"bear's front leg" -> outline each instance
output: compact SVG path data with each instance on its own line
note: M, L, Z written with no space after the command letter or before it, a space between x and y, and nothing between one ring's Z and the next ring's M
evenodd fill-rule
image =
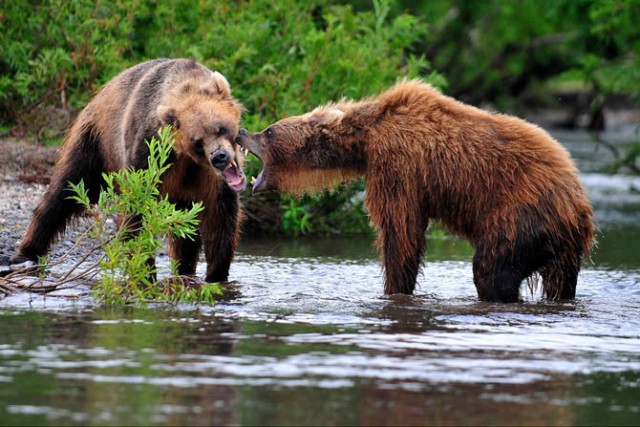
M204 247L207 268L205 281L210 282L227 281L230 265L236 250L239 238L240 212L239 199L237 193L224 183L217 196L204 201L204 214L200 225L201 237Z
M184 238L168 235L169 249L169 254L172 260L177 261L177 274L183 276L191 276L195 274L201 246L201 237L200 239L199 229L197 234L191 238ZM186 210L190 209L193 205L193 201L180 201L175 203L177 209Z
M376 197L374 192L369 192L367 200L367 205L378 234L377 245L381 251L385 278L385 294L412 294L414 290L426 244L425 233L428 224L428 220L421 210L419 202L408 199L403 199L398 193L391 197ZM375 199L369 199L370 194L374 195Z

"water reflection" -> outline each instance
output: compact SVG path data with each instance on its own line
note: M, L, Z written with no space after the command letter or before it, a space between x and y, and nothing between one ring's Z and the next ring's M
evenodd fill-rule
M358 323L295 321L295 314L259 320L233 319L228 305L220 310L173 310L159 309L98 310L87 313L59 314L32 312L2 313L2 322L16 326L0 332L0 351L3 405L0 412L6 423L124 424L297 424L375 424L492 423L598 423L613 414L623 421L640 409L639 401L629 398L637 390L640 378L634 367L638 353L637 325L619 321L617 330L605 326L595 331L588 329L606 319L585 304L554 305L523 304L515 308L470 302L456 309L444 305L423 309L414 301L383 301ZM593 417L593 406L600 408L600 417L582 418L584 412ZM494 412L496 403L506 410ZM582 322L582 328L571 327Z

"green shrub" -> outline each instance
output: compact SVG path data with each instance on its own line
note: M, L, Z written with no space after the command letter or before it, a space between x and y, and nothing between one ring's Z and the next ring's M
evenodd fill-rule
M87 235L101 243L97 246L105 253L100 262L100 280L93 290L98 299L109 304L136 302L144 304L149 301L213 302L213 296L219 293L219 287L214 284L195 283L194 279L188 278L168 279L158 283L155 263L150 263L163 245L163 237L169 234L182 238L192 238L197 230L198 214L202 209L202 203L195 203L190 210L179 210L168 200L168 196L161 197L159 189L163 173L172 165L167 163L173 143L171 128L167 127L159 131L159 140L154 138L148 143L150 152L148 169L130 169L102 175L106 183L96 206L91 205L82 180L78 185L70 184L74 194L71 198L89 210L95 220ZM122 226L113 234L108 231L108 223L117 219L124 219Z
M4 1L0 18L0 44L3 52L0 58L0 119L4 128L14 124L21 132L30 131L45 137L60 133L74 114L89 98L93 91L118 72L134 63L127 40L131 31L134 8L123 1L110 2L47 0L43 1ZM51 121L51 110L61 111L62 120Z
M373 2L376 12L354 12L350 6L336 5L327 0L304 2L289 0L259 0L248 2L179 0L174 2L120 0L111 2L47 0L31 2L5 2L0 17L0 44L4 48L0 60L0 116L3 126L17 125L29 130L31 117L51 107L62 109L73 115L101 85L129 66L152 58L193 56L205 65L227 75L235 94L246 105L245 125L250 129L260 128L286 115L301 113L321 103L344 96L357 97L375 93L405 75L432 77L424 57L411 54L411 46L425 35L425 26L412 16L402 14L388 20L389 1L377 0Z

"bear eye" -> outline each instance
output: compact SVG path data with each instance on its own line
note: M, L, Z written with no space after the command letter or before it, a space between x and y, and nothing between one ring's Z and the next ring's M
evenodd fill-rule
M272 128L268 128L265 132L265 134L267 137L271 137L273 135L273 131Z
M228 134L228 129L225 127L220 127L218 131L218 136L223 136Z
M203 139L194 139L192 142L194 150L197 154L204 154L204 146L203 148L204 143Z

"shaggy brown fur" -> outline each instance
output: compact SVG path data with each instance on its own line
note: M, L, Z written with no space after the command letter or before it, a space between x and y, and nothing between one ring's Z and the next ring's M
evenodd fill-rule
M243 107L231 96L228 81L219 73L214 73L191 59L157 59L133 67L119 74L102 89L79 115L66 138L49 187L41 200L13 262L35 260L46 253L56 236L63 232L69 219L81 211L81 207L69 199L68 185L83 180L92 202L96 203L103 180L100 174L130 167L143 168L147 166L149 151L145 141L154 137L161 126L171 124L177 131L170 160L172 166L163 178L162 192L181 208L186 208L196 201L203 201L199 234L194 241L183 239L170 239L170 253L179 263L179 274L195 274L200 247L203 243L207 265L206 281L227 280L229 267L238 241L240 210L237 192L244 188L245 180L242 171L242 157L234 141Z
M582 255L588 255L593 242L592 209L578 178L577 171L567 151L543 130L515 117L488 113L445 96L427 84L415 80L402 82L377 97L356 102L346 100L321 107L307 114L281 120L260 133L249 135L242 129L237 142L262 159L264 169L254 185L254 192L268 189L294 193L320 190L357 175L366 175L366 204L378 234L378 245L382 252L386 294L413 292L425 246L425 231L430 219L440 220L449 230L468 239L476 250L473 262L474 281L481 300L510 302L518 300L520 283L537 271L543 277L543 292L550 299L574 298Z

